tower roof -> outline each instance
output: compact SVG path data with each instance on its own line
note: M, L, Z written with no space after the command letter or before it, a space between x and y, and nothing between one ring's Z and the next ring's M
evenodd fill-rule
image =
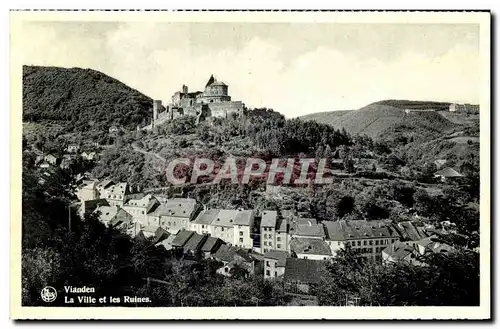
M213 83L217 81L216 80L213 75L214 74L212 74L209 79L205 87L207 87Z

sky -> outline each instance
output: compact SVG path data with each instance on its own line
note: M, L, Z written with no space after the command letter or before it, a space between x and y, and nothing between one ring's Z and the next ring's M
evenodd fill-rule
M94 22L27 22L22 25L21 37L10 41L21 49L22 63L33 65L91 68L109 75L153 98L168 102L172 94L186 84L191 91L202 90L211 74L228 85L233 100L241 100L249 107L268 107L292 117L323 111L357 109L382 99L400 99L479 103L480 87L479 26L471 24L381 24L297 23L274 23Z

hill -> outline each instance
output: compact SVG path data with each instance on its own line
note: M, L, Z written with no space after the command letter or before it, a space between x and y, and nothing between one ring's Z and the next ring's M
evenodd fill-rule
M353 111L351 110L341 110L339 111L329 111L314 113L306 115L299 117L301 120L310 121L315 121L319 123L330 124L331 124L340 117L349 113Z
M379 102L373 103L358 110L352 111L340 116L336 112L330 116L328 112L319 113L323 122L327 122L335 128L340 129L344 128L348 132L352 134L365 134L371 137L376 138L389 134L393 131L399 132L403 129L414 129L416 128L433 131L441 131L453 128L455 125L437 112L414 112L408 114L403 110L409 108L414 109L433 108L440 109L444 108L446 103L388 100ZM314 115L308 116L314 118Z
M68 131L94 131L107 132L111 125L116 125L133 130L137 125L146 123L149 117L152 106L152 99L129 87L121 82L102 73L91 69L30 66L23 66L23 122L56 122L64 127Z

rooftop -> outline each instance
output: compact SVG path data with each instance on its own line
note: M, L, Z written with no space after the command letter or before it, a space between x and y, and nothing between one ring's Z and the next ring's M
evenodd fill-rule
M199 215L194 219L193 223L200 224L210 225L216 218L217 214L219 213L219 209L208 209L210 210L205 210L201 211Z
M221 243L223 241L218 238L209 236L204 243L201 248L201 251L206 252L214 252L214 248L217 244L218 242Z
M299 224L295 226L295 227L292 234L299 236L312 237L325 237L325 233L324 230L323 225L319 224Z
M192 215L196 208L196 199L177 198L168 200L165 204L161 204L153 213L152 216L168 216L189 218Z
M298 254L321 255L327 256L331 256L331 252L330 248L326 242L322 240L313 238L292 238L290 241L290 249Z
M340 220L338 221L325 221L323 222L328 240L337 241L341 241L357 239L398 237L397 231L391 226L382 221L351 220L350 221Z
M446 167L436 172L435 175L439 176L448 177L462 177L464 176L452 168L448 167Z
M396 228L404 239L413 241L417 241L428 237L428 235L424 229L423 227L416 226L414 222L408 221L403 221L405 222L401 222L397 223Z
M172 241L171 245L175 247L184 247L184 246L193 234L194 232L186 230L182 230L180 231L179 231L173 241Z
M277 211L274 211L266 210L262 212L261 227L271 227L275 228L276 227L277 217Z
M399 260L403 259L409 255L416 252L415 248L411 246L404 242L397 241L387 246L383 251L384 253L388 255L395 260Z
M285 281L296 281L310 283L315 283L320 281L320 273L322 265L322 261L316 260L293 258L286 258L285 272L284 277Z
M193 233L183 247L183 248L187 250L196 251L200 250L200 249L207 238L207 235L201 235L195 232L193 232Z
M284 267L286 264L286 260L289 255L289 253L285 251L276 250L272 250L270 251L269 251L264 254L264 258L273 259L278 261L277 267Z
M215 226L229 227L233 227L234 224L235 226L235 220L238 214L238 210L228 210L220 209L214 221L211 224Z
M237 225L246 226L250 226L251 223L254 216L254 211L252 210L243 210L239 209L238 211L237 209L236 219L235 217L234 223Z
M221 261L229 263L235 260L235 258L240 258L247 262L251 262L253 261L251 257L249 255L247 251L240 248L229 245L223 244L219 248L214 255L214 259L215 258Z

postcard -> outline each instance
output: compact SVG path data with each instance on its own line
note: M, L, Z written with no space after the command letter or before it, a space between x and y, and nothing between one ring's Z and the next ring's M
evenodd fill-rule
M491 319L490 206L490 12L374 11L178 11L11 11L11 319L210 319L299 320L322 319Z

